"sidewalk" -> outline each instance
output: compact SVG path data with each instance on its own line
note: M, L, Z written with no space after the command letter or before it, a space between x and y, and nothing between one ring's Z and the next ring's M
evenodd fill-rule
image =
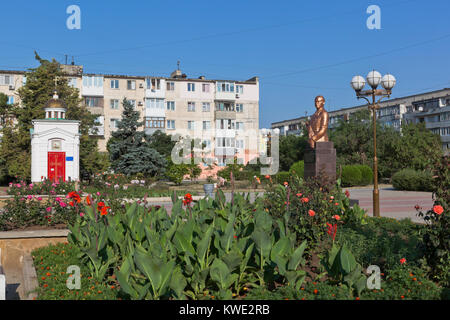
M390 185L384 185L379 187L380 199L380 215L383 217L389 217L399 219L410 218L413 222L424 223L423 219L418 217L415 205L418 205L423 208L422 211L430 209L433 205L432 192L400 191L394 190ZM348 188L343 190L349 190L351 199L358 199L360 207L366 209L369 216L373 216L373 186L362 188Z

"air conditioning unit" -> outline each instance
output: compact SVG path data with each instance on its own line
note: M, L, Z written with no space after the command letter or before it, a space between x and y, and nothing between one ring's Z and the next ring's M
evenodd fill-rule
M156 90L155 89L151 89L151 92L156 92Z
M142 106L143 104L140 100L138 103L138 106Z
M236 99L239 99L240 96L238 95L240 94L236 94Z
M9 85L9 90L15 90L15 86L13 85Z
M143 84L141 82L139 85L139 88L144 88Z

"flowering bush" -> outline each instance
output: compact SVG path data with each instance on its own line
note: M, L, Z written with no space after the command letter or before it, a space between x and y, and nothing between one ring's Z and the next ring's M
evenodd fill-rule
M309 249L314 249L325 238L328 228L328 224L342 223L342 220L346 220L349 213L357 209L351 209L349 205L349 200L339 187L321 186L319 178L306 181L294 175L282 184L273 184L270 179L270 183L264 198L264 204L266 209L272 216L283 219L288 229L294 231L298 236L298 243L307 240Z
M434 180L435 190L433 194L435 201L433 207L426 212L419 212L418 215L424 219L428 226L422 230L422 235L426 249L425 253L428 265L430 266L430 273L434 279L440 281L443 285L450 286L450 184L449 163L448 158L443 158L439 163L435 164L434 171Z
M28 194L22 194L23 190L20 192L16 193L12 199L8 199L4 208L0 210L0 230L9 230L34 226L53 226L61 224L66 224L74 221L78 207L77 199L72 193L71 197L61 197L54 195L44 196L44 197ZM23 189L19 187L17 189Z
M35 183L26 183L25 181L21 181L16 183L9 183L9 187L7 190L7 194L16 196L23 195L60 195L67 194L70 190L74 190L74 182L54 182L50 180L45 179L41 182Z

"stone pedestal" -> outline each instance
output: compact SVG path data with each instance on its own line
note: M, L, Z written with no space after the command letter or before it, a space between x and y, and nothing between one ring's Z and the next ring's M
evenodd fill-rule
M336 150L334 147L333 142L316 142L315 149L310 149L309 145L305 151L304 162L304 178L306 179L314 177L321 176L325 179L324 183L328 183L333 184L336 182Z

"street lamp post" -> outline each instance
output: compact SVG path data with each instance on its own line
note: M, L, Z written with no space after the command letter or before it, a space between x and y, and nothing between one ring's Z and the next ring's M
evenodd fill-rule
M376 139L376 111L379 107L378 103L384 98L389 97L392 89L396 83L396 78L389 73L382 77L380 73L372 69L368 74L366 78L371 89L369 90L362 91L365 85L365 81L363 77L359 76L355 76L352 78L351 85L355 92L358 99L362 98L366 100L368 103L369 110L372 110L373 114L373 128L374 150L373 168L374 176L373 205L373 215L376 217L380 217L380 215L378 181L378 165ZM376 89L380 83L384 89ZM377 102L376 100L376 96L380 96ZM371 97L372 102L366 97Z

